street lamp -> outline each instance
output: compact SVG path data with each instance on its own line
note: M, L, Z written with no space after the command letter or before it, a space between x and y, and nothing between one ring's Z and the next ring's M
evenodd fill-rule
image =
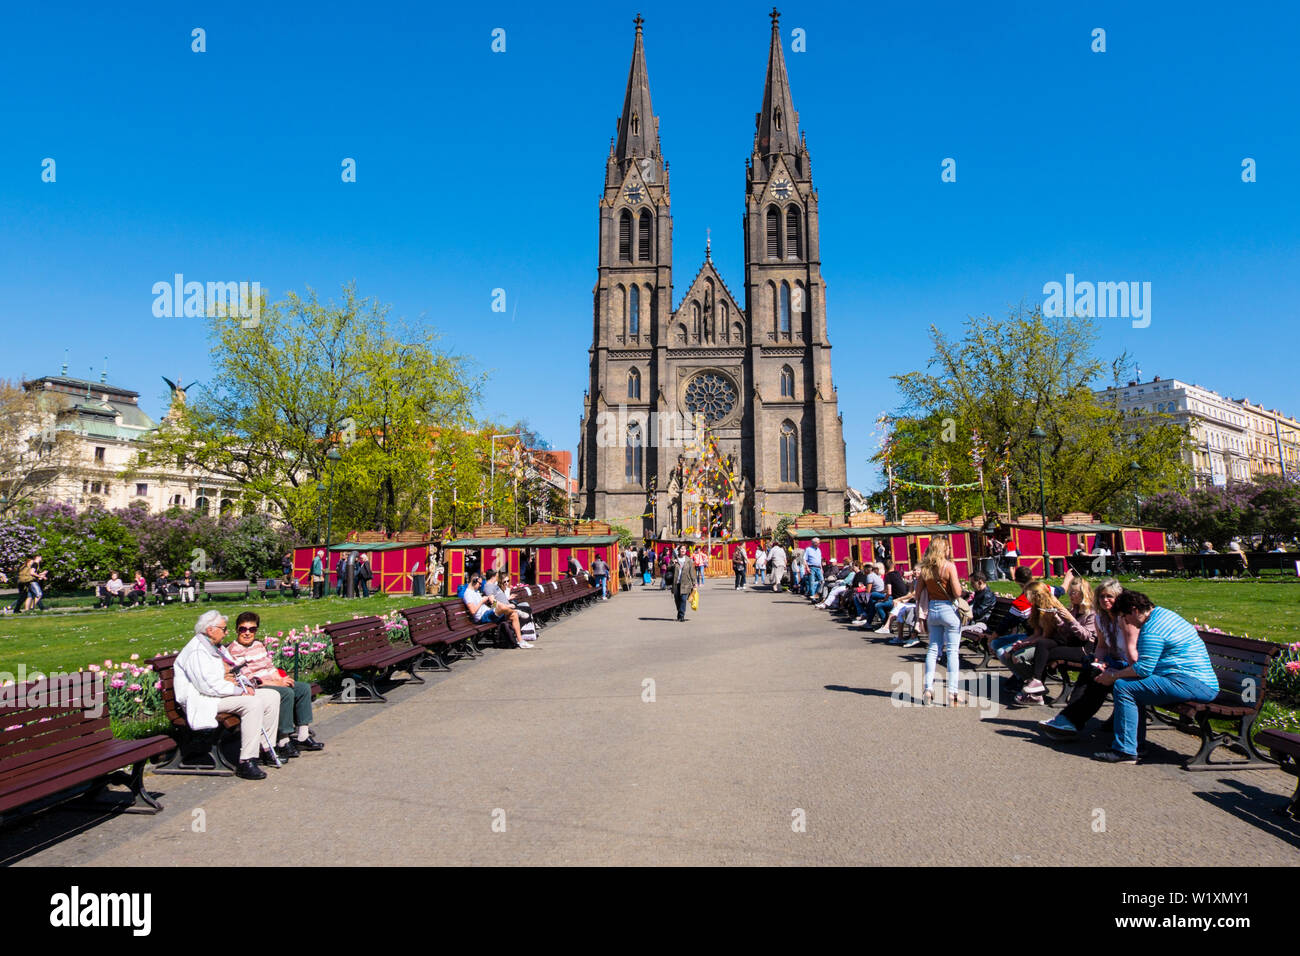
M330 462L330 476L328 492L328 500L325 544L328 558L328 551L332 537L332 491L334 480L334 472L341 455L336 448L331 448L326 457Z
M1051 573L1050 558L1048 553L1047 538L1047 526L1045 508L1045 499L1042 460L1042 448L1048 434L1036 424L1029 434L1037 446L1037 459L1040 490L1040 514L1042 537L1043 576L1048 577Z
M1134 483L1134 490L1135 514L1137 523L1140 524L1141 520L1140 513L1140 499L1138 495L1138 488L1137 483L1141 470L1141 466L1134 460L1130 465L1130 473Z
M327 489L323 482L317 484L316 488L318 495L316 511L316 524L315 541L320 543L321 521L321 514L320 501L325 496Z

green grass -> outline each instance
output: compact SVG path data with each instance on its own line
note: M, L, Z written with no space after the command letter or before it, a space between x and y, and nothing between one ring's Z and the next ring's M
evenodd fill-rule
M1251 581L1227 581L1195 579L1183 581L1123 580L1124 587L1145 593L1158 605L1171 609L1190 621L1195 620L1200 626L1215 627L1234 635L1287 643L1300 639L1300 587L1293 583L1270 583ZM997 582L992 586L1002 594L1018 594L1020 588L1007 582Z
M99 609L82 613L38 613L0 617L0 670L16 677L19 663L30 672L75 671L90 664L101 664L107 659L118 663L137 653L141 661L165 651L177 651L191 639L197 615L211 607L228 615L232 624L239 612L252 609L260 615L264 634L386 612L435 600L429 597L387 596L348 600L330 597L317 601L302 598L296 602L277 598L248 600L218 599L198 604Z

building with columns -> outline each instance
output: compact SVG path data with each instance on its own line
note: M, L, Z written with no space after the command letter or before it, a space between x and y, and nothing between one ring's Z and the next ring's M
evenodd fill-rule
M1231 399L1205 387L1156 376L1148 382L1131 381L1122 387L1102 389L1096 393L1103 402L1116 402L1126 415L1161 414L1170 415L1187 429L1191 444L1186 458L1196 486L1223 485L1230 481L1248 481L1260 475L1283 473L1293 475L1300 473L1300 422L1275 410L1267 410L1244 399Z
M598 209L599 227L589 386L584 400L578 460L579 506L586 517L620 523L643 533L753 535L775 526L781 513L842 513L847 485L842 425L833 383L818 229L818 201L807 143L800 129L781 44L778 14L773 10L766 74L751 153L745 164L743 213L744 281L734 292L711 261L711 239L679 298L674 289L670 174L651 100L641 17L637 17L631 65L616 135L611 142Z

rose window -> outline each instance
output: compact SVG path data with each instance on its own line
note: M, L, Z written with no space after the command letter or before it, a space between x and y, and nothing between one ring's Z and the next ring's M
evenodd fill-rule
M729 378L717 373L702 373L694 378L687 384L685 392L685 405L689 412L703 417L705 424L710 425L727 417L736 408L737 398L737 389Z

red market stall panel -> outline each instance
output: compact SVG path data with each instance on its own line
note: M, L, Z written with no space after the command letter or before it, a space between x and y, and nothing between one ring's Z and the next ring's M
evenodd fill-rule
M555 566L555 549L548 547L538 547L537 552L537 568L536 575L538 584L546 584L555 580L554 570Z
M1123 538L1124 550L1131 552L1145 552L1143 537L1143 533L1141 529L1135 529L1125 528L1122 533Z
M889 537L888 550L894 561L896 570L901 572L912 569L912 565L908 546L909 542L907 535L893 535Z
M970 543L969 535L963 533L949 535L952 548L952 559L957 568L960 577L967 578L971 574Z
M1044 576L1044 572L1042 556L1043 544L1043 537L1041 529L1015 528L1013 532L1018 554L1018 565L1027 567L1037 577Z
M1166 536L1163 530L1141 529L1141 533L1144 549L1146 553L1165 553L1167 549Z

